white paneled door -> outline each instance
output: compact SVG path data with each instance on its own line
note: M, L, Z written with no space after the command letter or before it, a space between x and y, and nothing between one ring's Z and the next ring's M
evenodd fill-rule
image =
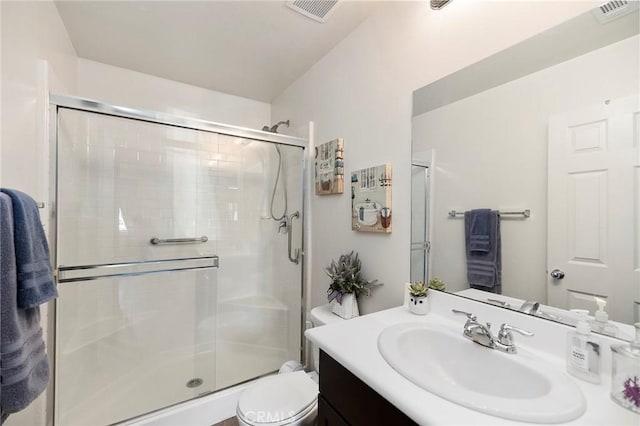
M638 135L640 110L638 96L605 101L601 104L554 116L549 119L548 157L548 249L547 277L549 304L567 309L580 308L592 311L596 308L594 296L606 299L611 319L629 323L633 321L640 298L640 159Z

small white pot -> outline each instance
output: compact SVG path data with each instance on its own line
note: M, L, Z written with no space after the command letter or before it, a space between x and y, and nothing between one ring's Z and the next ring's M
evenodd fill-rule
M408 304L410 312L419 315L424 315L428 313L429 309L428 300L427 296L415 297L409 294L409 302Z
M343 295L341 305L335 298L331 302L332 308L332 312L345 319L349 319L354 318L359 316L359 311L357 301L357 299L353 293Z

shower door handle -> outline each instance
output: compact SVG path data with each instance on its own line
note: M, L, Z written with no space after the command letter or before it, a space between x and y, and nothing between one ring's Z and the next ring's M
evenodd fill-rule
M149 242L153 245L166 244L192 243L204 243L208 241L208 236L201 236L203 237L187 238L179 238L161 239L157 237L151 238Z
M300 260L300 248L295 249L295 257L292 258L292 222L294 218L299 219L301 214L297 211L289 216L288 227L288 233L287 231L288 239L288 256L289 260L293 263L298 264Z

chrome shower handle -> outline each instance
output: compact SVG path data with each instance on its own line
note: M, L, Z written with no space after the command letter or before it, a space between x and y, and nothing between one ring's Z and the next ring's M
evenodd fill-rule
M299 219L301 214L297 211L289 216L288 225L287 235L288 239L288 256L289 260L293 263L298 264L300 260L300 249L295 249L295 257L292 258L292 223L294 218Z

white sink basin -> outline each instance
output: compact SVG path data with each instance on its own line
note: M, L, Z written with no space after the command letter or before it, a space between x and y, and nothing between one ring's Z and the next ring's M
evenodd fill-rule
M581 391L565 373L554 368L525 354L507 354L478 345L462 336L462 326L459 334L437 326L421 323L403 323L386 328L379 336L378 347L383 357L394 370L418 386L457 404L492 415L513 420L540 423L558 423L570 421L582 415L586 408L585 400Z

